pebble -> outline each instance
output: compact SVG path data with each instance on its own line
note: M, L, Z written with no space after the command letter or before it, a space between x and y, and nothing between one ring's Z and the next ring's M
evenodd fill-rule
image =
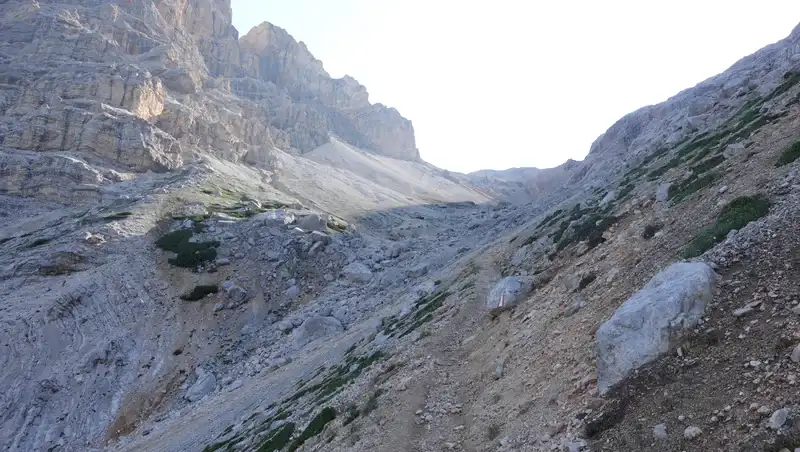
M796 363L800 362L800 344L798 344L793 350L790 357L791 361Z
M660 440L667 439L668 436L666 426L665 424L657 424L653 429L653 434L654 438Z
M770 429L777 430L781 428L785 423L788 417L789 413L789 408L781 408L783 409L776 410L771 416L769 420L768 426Z
M684 431L684 438L688 440L692 440L697 438L702 435L702 431L699 427L693 426L688 426Z

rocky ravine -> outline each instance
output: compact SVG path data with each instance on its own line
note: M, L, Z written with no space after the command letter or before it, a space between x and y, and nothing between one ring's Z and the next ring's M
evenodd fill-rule
M796 130L800 115L800 30L664 103L629 114L595 142L587 159L550 170L523 169L505 173L451 174L419 161L410 123L389 107L370 104L365 89L351 78L331 79L305 47L279 28L264 23L240 39L231 25L230 4L223 0L125 1L116 2L5 2L0 9L2 95L0 123L0 248L0 364L0 444L7 450L261 450L477 451L594 450L790 450L800 445L794 386L797 342L792 228L797 218Z

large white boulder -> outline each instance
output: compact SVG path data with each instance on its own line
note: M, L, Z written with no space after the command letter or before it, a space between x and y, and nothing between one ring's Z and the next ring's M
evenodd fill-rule
M344 267L341 271L342 274L348 281L365 283L370 281L372 278L372 272L365 264L357 262L353 262Z
M709 265L699 262L674 264L658 273L640 290L619 307L610 319L601 325L596 334L598 387L601 394L606 393L610 387L626 378L637 368L654 360L668 351L685 331L696 326L713 295L716 275Z
M212 393L216 390L216 386L217 382L214 374L206 371L199 366L196 371L197 380L188 390L184 397L187 401L195 402L202 399L205 396Z
M486 304L489 309L504 308L509 308L515 305L529 293L533 288L533 278L522 276L510 276L500 280L488 294Z
M301 348L309 343L322 338L341 333L344 329L340 321L332 317L313 316L308 318L297 328L292 332L294 343L297 348Z

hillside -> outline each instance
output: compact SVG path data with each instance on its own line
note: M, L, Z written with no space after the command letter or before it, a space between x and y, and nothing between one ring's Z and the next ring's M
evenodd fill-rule
M390 107L370 103L366 89L352 78L332 79L303 44L267 22L241 36L232 26L229 0L41 1L9 1L0 5L0 300L0 446L8 451L487 451L792 450L800 446L800 403L795 390L800 358L796 223L800 209L800 136L800 26L789 37L737 62L725 72L658 104L627 114L595 141L586 160L552 168L452 174L420 160L411 123Z

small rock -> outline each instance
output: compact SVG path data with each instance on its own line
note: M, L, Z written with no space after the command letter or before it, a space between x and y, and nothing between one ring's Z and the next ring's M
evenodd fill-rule
M299 288L295 285L293 285L287 289L284 293L285 296L290 300L295 300L300 294Z
M216 388L216 379L213 373L207 372L199 366L195 372L197 376L197 380L188 390L184 397L188 401L193 402L197 401L209 394L214 392Z
M747 306L744 307L736 309L732 312L735 317L741 317L750 313L754 310L754 308Z
M659 440L663 440L668 438L667 430L665 424L659 424L653 427L653 435L655 439Z
M789 408L781 408L783 409L776 410L771 416L768 423L768 427L773 430L777 430L781 428L785 423L789 415Z
M317 231L322 232L326 231L327 225L327 220L320 215L315 213L313 213L300 218L297 222L298 227L304 230L311 231Z
M791 361L796 363L800 362L800 344L798 344L793 350L790 357Z
M104 244L106 241L103 235L99 234L93 234L89 232L86 232L85 241L89 244L94 246L98 246Z
M317 243L315 242L320 242L326 245L331 243L331 237L327 234L323 232L317 231L312 231L310 235L312 242Z
M369 282L372 278L372 273L369 268L365 265L358 262L354 262L344 267L341 271L344 277L350 281L356 282L360 282L364 283Z
M702 435L702 431L699 427L693 426L688 426L684 431L684 438L688 440L692 440L697 438Z
M229 258L218 258L216 262L217 265L220 266L230 265L231 262Z

